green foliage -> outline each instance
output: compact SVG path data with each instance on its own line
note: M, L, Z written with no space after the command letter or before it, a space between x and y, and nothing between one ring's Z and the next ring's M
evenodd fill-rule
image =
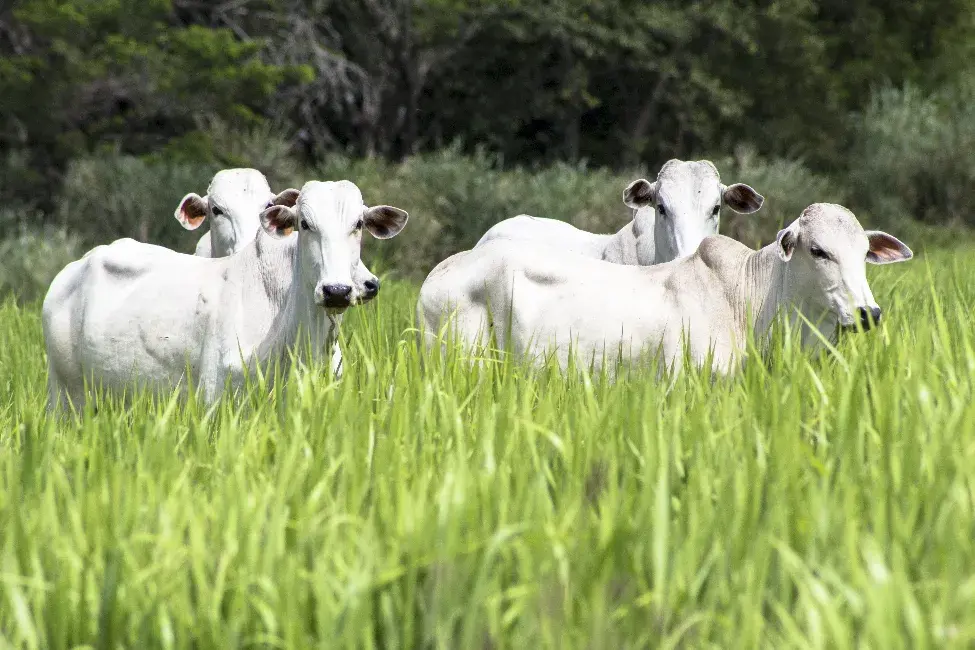
M146 161L131 156L107 155L94 158L79 159L71 163L65 177L63 191L57 203L56 222L82 238L89 245L106 244L123 237L158 243L191 253L201 233L184 231L172 216L184 195L190 192L204 193L217 167L201 164L196 165Z
M204 163L264 166L270 157L281 162L296 144L304 162L318 164L331 155L399 160L456 142L472 157L486 151L508 167L566 164L623 170L657 166L670 157L689 159L747 147L770 159L800 160L815 173L843 178L860 132L848 116L869 111L874 89L909 82L924 96L955 84L972 65L975 26L970 0L894 3L883 0L718 0L711 2L612 0L499 0L415 2L400 0L247 0L217 4L183 0L28 0L0 7L0 148L22 162L0 189L0 200L35 205L53 213L52 198L71 159L107 151ZM274 139L289 151L262 157L254 146L228 155L228 131L247 132L255 143ZM274 179L295 175L293 165Z
M962 223L975 224L975 171L969 157L975 145L975 81L965 80L928 95L912 84L901 88L887 87L876 94L867 110L856 122L857 140L849 176L857 198L877 213L885 213L889 218L915 219L935 224Z
M765 202L760 212L749 215L741 215L725 208L720 225L720 232L753 247L766 244L773 240L780 229L798 217L804 209L813 203L824 202L847 204L848 192L846 186L830 178L813 172L798 161L761 158L751 148L741 147L732 156L714 161L720 172L724 183L740 182L749 184L765 197Z
M184 163L193 166L203 165L215 168L256 168L265 175L273 188L283 188L290 182L304 182L295 180L300 174L299 165L294 156L292 145L280 131L267 123L244 129L230 126L227 122L212 119L200 121L198 129L173 140L161 151L144 158L155 163L164 164Z
M32 647L204 647L227 646L606 648L641 647L968 647L974 642L975 505L969 489L975 479L975 356L970 318L975 299L966 253L933 254L904 265L871 270L871 283L886 316L879 330L842 339L836 356L809 356L786 337L777 336L767 362L753 359L740 377L717 382L691 371L669 386L637 374L614 383L497 361L471 367L457 350L445 360L417 352L411 315L416 289L390 281L375 304L349 312L345 325L346 377L333 384L316 367L295 371L284 388L255 380L238 405L135 401L130 409L105 403L76 421L54 422L43 414L46 372L37 309L0 308L0 357L0 630L9 645Z
M355 182L362 188L367 202L392 204L406 209L411 215L410 227L400 236L383 246L383 264L400 273L421 279L438 262L453 253L471 248L489 227L500 221L523 213L566 220L582 227L617 230L631 218L622 201L622 191L628 181L604 170L587 170L560 165L535 172L523 170L503 170L486 154L464 157L454 149L416 156L396 165L370 161L333 158L313 173L315 177L330 180L346 178Z
M18 4L11 16L1 16L9 31L18 33L21 41L4 53L0 40L0 95L5 98L0 115L0 146L26 151L35 166L55 178L71 158L95 149L116 148L128 153L147 153L192 130L200 116L220 117L244 126L258 124L272 95L284 83L295 78L296 70L264 63L258 55L262 45L259 41L242 41L226 29L172 25L171 8L168 0L27 0Z
M22 304L41 299L45 294L52 280L63 267L81 257L85 249L77 236L64 230L51 227L42 227L32 230L22 229L18 234L0 239L0 296L12 296ZM25 214L12 214L12 210L5 210L0 213L0 223L7 229L17 231L16 223L24 220ZM37 214L26 214L27 220L39 218Z

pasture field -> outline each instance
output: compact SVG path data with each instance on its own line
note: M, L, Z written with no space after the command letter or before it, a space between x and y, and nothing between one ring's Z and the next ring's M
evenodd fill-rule
M44 414L46 370L37 308L4 303L0 317L0 647L35 648L677 648L884 648L971 647L975 642L975 283L968 250L923 252L908 264L869 269L873 290L886 315L878 331L843 337L833 354L806 355L785 335L735 379L712 382L706 373L688 372L669 384L635 374L616 381L531 369L497 358L473 368L454 350L444 359L420 356L411 327L416 286L388 282L377 302L350 313L345 323L346 376L332 383L315 368L295 370L285 391L256 379L240 404L227 400L209 411L196 402L136 400L130 408L106 404L78 420L56 423Z

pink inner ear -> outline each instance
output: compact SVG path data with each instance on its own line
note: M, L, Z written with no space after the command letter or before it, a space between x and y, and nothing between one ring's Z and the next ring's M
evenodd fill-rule
M190 201L184 203L179 212L179 219L188 230L196 230L204 221L207 216L205 210L201 211L199 206Z
M896 240L892 237L880 234L870 236L869 241L870 246L869 253L870 257L879 262L894 262L910 258L910 252Z
M901 258L901 254L898 248L885 247L872 247L870 253L876 258L883 261L893 261Z

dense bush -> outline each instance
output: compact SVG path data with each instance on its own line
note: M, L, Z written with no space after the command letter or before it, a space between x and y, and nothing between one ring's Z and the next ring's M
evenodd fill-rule
M914 219L935 224L959 222L975 225L975 167L971 154L975 147L975 79L944 88L936 94L928 95L909 85L899 89L889 87L877 92L865 113L856 120L858 137L849 170L849 180L856 201L867 206L885 221Z
M62 229L48 227L35 230L21 230L17 235L0 240L0 302L11 294L20 302L25 303L41 299L46 292L50 283L63 267L81 256L85 249L78 238ZM9 221L9 215L0 214L0 220Z
M191 191L204 194L216 167L184 163L152 162L129 156L110 155L75 160L69 167L54 216L54 222L78 235L89 245L102 244L124 237L157 243L181 250L192 251L199 234L187 235L172 217L183 195Z
M376 159L355 161L344 158L333 158L312 173L313 178L336 180L346 178L360 185L367 202L393 204L410 211L411 221L403 235L383 246L383 264L405 274L422 277L438 262L453 253L471 248L486 230L499 221L520 214L563 219L583 228L601 232L615 231L629 220L629 210L622 204L622 191L629 178L606 171L559 165L536 171L520 169L504 170L489 156L482 154L466 157L453 148L438 153L418 155L396 165Z
M458 147L412 156L397 164L381 158L351 158L334 154L315 168L300 166L287 139L265 126L238 132L219 122L207 122L199 130L153 156L142 158L111 153L73 160L55 200L55 213L43 215L29 209L6 210L7 227L26 232L1 243L6 249L43 250L46 264L62 267L79 249L130 237L192 252L200 233L183 231L171 216L185 192L204 193L216 169L251 165L267 175L274 191L302 185L306 180L353 180L362 190L367 204L393 204L411 212L411 223L402 236L380 246L366 243L364 257L375 270L417 279L452 253L470 248L492 224L519 214L562 219L591 232L613 233L629 221L631 212L622 204L622 189L636 177L654 178L659 167L625 172L561 163L541 168L506 168L497 157L482 151L468 156ZM860 130L850 171L829 176L813 172L799 161L763 157L744 145L731 154L712 157L725 183L748 182L767 198L761 212L745 216L724 209L720 231L753 246L764 244L812 202L826 201L848 205L870 227L888 227L917 246L920 241L950 242L957 229L944 236L905 217L916 216L933 225L970 221L975 172L966 155L975 140L975 113L965 101L975 93L962 86L927 98L911 88L881 91L866 114L855 119ZM21 279L26 268L19 257L0 260L4 292L14 290L27 298L38 294L36 284L56 272L43 266L28 282ZM24 170L18 159L8 157L6 168ZM38 222L55 229L37 232Z
M848 196L845 186L828 177L812 172L799 161L761 158L751 148L743 147L737 150L734 155L713 160L721 173L723 183L741 182L749 184L765 197L765 202L760 212L749 215L738 214L729 209L724 209L721 225L721 232L751 246L763 245L774 239L779 229L799 216L803 209L813 203L822 202L846 204Z

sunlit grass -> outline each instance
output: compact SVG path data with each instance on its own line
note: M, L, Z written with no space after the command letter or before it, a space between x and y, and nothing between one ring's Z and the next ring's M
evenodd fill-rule
M843 338L836 355L808 355L780 336L769 355L729 381L690 371L665 384L637 372L618 381L530 369L497 356L472 366L459 349L428 357L418 351L412 316L416 288L388 282L378 302L348 316L344 327L345 378L333 383L316 368L294 370L285 386L255 380L248 394L210 409L194 400L106 404L74 421L54 422L44 414L46 371L37 307L0 306L0 637L14 647L378 647L521 648L548 647L970 647L975 641L975 340L972 334L975 283L965 253L922 255L909 264L870 270L871 283L886 316L878 331Z

